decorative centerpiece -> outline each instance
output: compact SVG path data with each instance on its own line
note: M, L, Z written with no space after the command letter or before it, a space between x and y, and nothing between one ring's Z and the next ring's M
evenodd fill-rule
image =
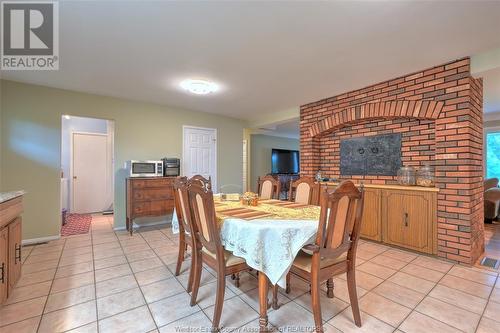
M258 204L258 196L256 193L252 192L245 192L241 197L241 204L244 205L253 206L257 206Z

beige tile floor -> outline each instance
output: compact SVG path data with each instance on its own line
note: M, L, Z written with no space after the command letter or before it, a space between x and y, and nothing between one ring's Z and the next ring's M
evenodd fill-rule
M112 232L112 217L95 216L90 234L63 238L49 243L23 248L23 275L9 301L0 308L0 332L178 332L183 328L193 328L192 332L204 332L210 325L215 297L215 278L211 271L204 269L198 305L189 307L189 296L186 291L189 261L184 264L181 276L174 277L178 239L169 228L142 228L131 237L125 232ZM361 241L358 253L357 281L363 325L360 329L354 326L344 276L335 277L335 299L323 297L321 303L326 332L404 332L408 333L451 332L500 332L500 281L496 272L466 267L369 242ZM237 289L229 278L221 324L225 331L251 331L258 327L258 301L257 278L245 272L241 278L241 287ZM281 309L269 311L269 321L273 328L289 332L306 331L313 326L308 285L292 278L292 293L280 295Z

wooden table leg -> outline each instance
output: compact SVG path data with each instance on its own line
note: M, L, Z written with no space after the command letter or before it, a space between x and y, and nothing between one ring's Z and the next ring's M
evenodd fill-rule
M260 308L259 331L260 333L267 332L268 318L267 314L268 300L268 278L264 273L260 272L258 276L259 286L259 300Z
M275 310L279 309L278 296L278 288L279 288L277 284L273 286L272 285L273 293L272 304L272 308Z

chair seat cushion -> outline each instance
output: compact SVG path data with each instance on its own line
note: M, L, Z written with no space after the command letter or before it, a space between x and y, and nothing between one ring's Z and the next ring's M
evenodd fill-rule
M312 256L306 253L301 250L293 262L293 266L307 272L311 272L312 260ZM320 259L320 268L325 268L333 265L347 260L347 251L345 253L338 257L334 259Z
M224 256L226 267L232 266L244 263L246 262L244 258L238 257L233 255L230 251L224 250ZM215 259L216 255L208 250L204 247L203 246L202 251L203 253L208 255Z

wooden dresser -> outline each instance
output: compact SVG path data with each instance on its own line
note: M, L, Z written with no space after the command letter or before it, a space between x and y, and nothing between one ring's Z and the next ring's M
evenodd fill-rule
M381 242L429 254L437 254L437 198L438 188L414 186L364 184L365 194L364 208L360 236L363 238ZM322 186L327 186L330 191L335 187L337 183L323 183Z
M24 192L11 192L7 193L0 193L0 304L6 301L11 294L14 287L20 278L21 274L22 256L22 220L20 216L23 211L23 196Z
M173 184L176 177L131 177L126 179L126 226L132 236L133 230L133 219L140 217L153 217L166 215L173 212L174 206Z

